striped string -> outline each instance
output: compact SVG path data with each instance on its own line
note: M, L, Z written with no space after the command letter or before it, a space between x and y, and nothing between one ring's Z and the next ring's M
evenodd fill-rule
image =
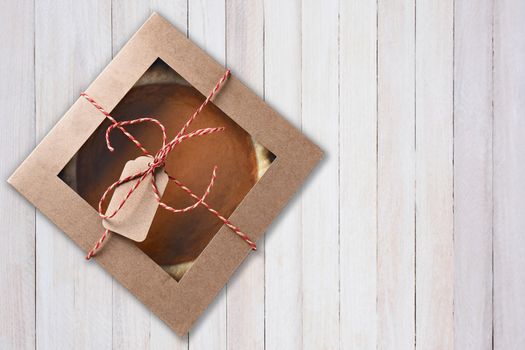
M221 221L248 244L252 250L256 250L256 244L242 231L230 221L213 208L205 201L215 183L217 175L217 165L213 169L210 181L203 195L199 197L180 181L170 175L163 169L169 179L195 200L192 205L182 208L174 208L163 202L156 184L155 175L156 169L163 168L168 155L177 145L189 138L203 136L224 130L224 127L203 128L192 132L186 132L190 125L219 91L230 75L230 70L227 70L215 86L206 99L190 117L174 138L168 142L165 127L159 120L151 117L139 118L132 120L118 122L99 104L91 97L85 93L80 94L110 120L111 124L107 129L105 134L106 144L110 152L114 151L110 141L111 130L118 129L141 150L143 154L152 158L146 170L137 173L116 181L107 188L98 203L98 214L103 219L111 219L119 212L134 192L147 177L151 175L151 186L156 200L161 207L173 213L185 213L194 209L201 205ZM144 123L146 122L153 123L159 127L162 133L162 146L153 156L132 134L127 131L125 127L131 125ZM103 207L108 195L121 185L134 180L137 180L128 191L115 210L109 213L103 213ZM88 253L85 259L90 260L103 246L104 241L110 236L110 231L106 229L100 238Z

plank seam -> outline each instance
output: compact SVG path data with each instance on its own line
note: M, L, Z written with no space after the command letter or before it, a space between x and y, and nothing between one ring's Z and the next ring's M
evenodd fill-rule
M379 281L379 216L379 146L379 39L379 0L376 0L376 45L375 49L376 53L375 57L376 63L375 69L376 73L376 145L376 190L375 227L376 234L375 243L376 247L375 251L376 255L376 306L376 328L379 324L379 317L377 317L377 313L379 301L379 295L378 291ZM376 346L376 350L379 348L379 343L378 339L379 331L376 330L376 337L375 342Z
M337 70L338 84L337 89L338 111L338 163L337 161L338 169L338 201L337 205L338 215L338 226L337 224L338 232L338 279L338 314L339 336L339 349L341 349L341 298L341 226L341 143L341 121L340 123L341 115L341 80L340 57L341 53L340 46L340 17L341 9L340 7L341 3L339 0L338 4L337 27Z
M491 164L492 167L491 172L491 247L491 272L492 276L491 283L491 346L494 350L495 344L494 301L495 288L494 281L495 280L494 273L494 218L495 214L494 207L495 209L494 196L494 171L495 167L494 160L494 119L495 113L494 104L494 86L495 66L494 62L495 52L494 38L495 30L495 1L492 0L491 27Z
M414 349L417 349L417 240L417 187L417 0L414 0L414 66L413 70L414 78L414 130L414 199L413 197L414 205L413 209L414 231L414 257L413 261L414 281L414 312L413 316L414 324L414 333L413 337L414 345Z
M451 152L451 207L451 239L452 269L451 273L452 287L451 294L452 292L451 301L452 302L451 309L451 344L454 345L454 315L455 311L454 306L455 302L454 293L454 251L455 229L454 213L455 213L455 171L454 167L455 161L455 155L454 151L455 143L455 107L454 109L455 101L455 47L454 43L455 35L455 6L456 0L452 0L451 10L452 14L452 20L451 27L452 25L451 42L452 47L451 50L451 54L452 64L450 68L451 70L451 135L452 139Z

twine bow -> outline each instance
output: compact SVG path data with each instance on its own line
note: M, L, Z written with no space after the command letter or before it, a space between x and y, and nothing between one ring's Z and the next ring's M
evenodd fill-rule
M200 205L203 206L220 220L236 234L242 238L252 249L256 251L256 245L249 237L230 221L213 208L205 201L213 186L217 175L217 166L214 167L210 181L203 195L200 197L178 180L167 173L164 167L167 156L180 143L190 138L201 136L224 130L224 127L203 128L189 133L186 132L191 124L218 92L230 75L230 70L227 70L206 99L192 115L173 139L168 142L165 127L159 120L150 117L118 122L100 105L91 97L85 93L80 94L109 119L112 124L107 128L105 136L108 149L112 152L114 151L109 138L111 131L118 129L125 135L141 150L143 154L152 158L147 169L116 181L107 188L100 199L98 206L99 216L103 219L111 219L119 212L133 193L147 177L151 175L151 185L156 200L161 207L174 213L184 213L194 209ZM196 200L194 204L183 208L173 208L162 201L156 184L155 175L156 169L162 169L175 184ZM132 135L123 127L139 123L150 122L158 126L162 133L162 147L153 155ZM107 196L115 190L118 186L137 179L136 183L132 186L114 211L110 213L103 213L103 206ZM107 228L86 257L87 260L91 259L100 249L103 243L111 232Z

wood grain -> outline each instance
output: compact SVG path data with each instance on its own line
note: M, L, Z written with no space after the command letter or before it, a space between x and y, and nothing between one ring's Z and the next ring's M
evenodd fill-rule
M493 167L494 226L494 349L525 349L525 323L522 318L525 313L525 236L524 232L525 222L525 152L525 101L523 97L525 92L525 30L525 2L515 1L495 1L494 6L494 94Z
M416 2L416 93L416 219L416 349L452 349L453 343L453 157L453 0L420 1Z
M265 348L270 349L303 349L302 336L302 250L301 197L297 196L286 208L265 237ZM301 30L300 1L264 0L265 40L264 44L265 66L264 92L268 103L297 127L301 128Z
M36 318L37 349L93 348L110 349L112 341L112 278L96 264L87 263L84 258L85 253L77 247L59 230L42 215L38 213L36 224ZM91 4L79 3L74 6L69 1L38 1L35 10L35 27L36 131L38 142L58 120L78 97L80 93L98 74L111 59L111 1L98 1ZM83 326L88 319L90 327Z
M456 349L492 349L492 150L492 23L493 13L491 0L486 0L475 3L459 1L455 1L454 72L454 344Z
M377 66L377 3L373 1L340 2L340 63L339 82L341 98L339 102L340 123L339 127L340 143L340 155L339 174L340 188L339 192L340 202L340 287L341 303L340 312L341 324L340 345L341 349L377 349L377 343L377 177L377 86L376 82Z
M264 240L259 240L257 244L257 252L251 252L237 271L227 285L227 349L245 349L256 350L264 348L264 265ZM226 4L226 63L234 75L263 98L264 80L264 44L263 39L264 27L263 2L259 0L247 2L240 0L228 0Z
M225 62L225 43L226 37L225 14L225 1L219 0L203 0L188 2L188 28L189 38L203 49L215 59L224 64ZM227 335L226 310L226 289L225 287L209 307L190 332L189 348L192 350L204 349L226 349L227 344L226 339Z
M415 179L415 9L413 0L395 0L378 3L378 170L377 204L378 208L378 283L377 287L378 309L378 349L407 349L414 348L415 333Z
M34 78L34 1L22 1L6 3L0 15L0 42L5 53L0 56L0 75L2 79L0 86L0 101L4 114L0 130L0 178L3 182L0 188L0 213L2 213L2 225L0 225L0 236L4 243L0 245L0 290L2 309L0 313L0 349L34 349L36 341L35 328L35 209L4 182L18 165L20 160L28 155L35 143Z
M303 345L305 349L335 349L339 347L340 326L339 260L339 175L338 171L339 153L339 115L338 104L339 100L338 71L338 1L328 1L320 2L307 0L302 3L302 111L303 131L315 142L321 145L325 156L318 169L310 178L310 185L304 188L302 209L303 245Z

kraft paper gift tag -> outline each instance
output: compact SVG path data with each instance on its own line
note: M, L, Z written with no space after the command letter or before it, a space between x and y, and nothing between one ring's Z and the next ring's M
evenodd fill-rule
M106 229L119 234L137 242L141 242L146 239L149 229L153 221L158 206L158 202L155 197L151 183L153 174L149 174L135 190L115 216L110 219L103 219L103 225ZM135 179L121 185L116 188L106 211L106 215L114 212L133 186L136 184L139 179ZM146 156L142 156L127 162L120 177L121 180L127 177L138 173L147 169L149 164L153 158ZM161 197L165 190L169 179L167 174L160 168L155 171L155 179L158 190Z

